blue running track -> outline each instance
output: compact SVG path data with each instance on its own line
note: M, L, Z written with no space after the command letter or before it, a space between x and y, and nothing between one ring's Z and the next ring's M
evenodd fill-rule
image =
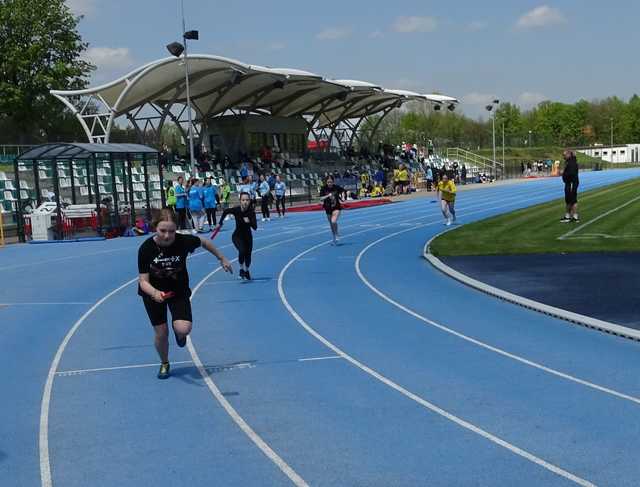
M190 260L195 329L185 350L170 344L173 377L166 381L156 380L157 359L146 314L136 290L138 238L62 245L10 246L0 251L0 392L0 486L112 487L143 486L561 486L565 485L640 486L640 344L573 325L488 297L442 275L421 258L424 243L443 229L439 207L427 196L402 203L342 213L340 246L330 246L328 226L323 213L295 214L259 226L254 245L253 282L246 283L217 270L215 259L199 251ZM456 205L461 224L563 196L560 180L550 179L461 191ZM581 190L640 176L640 169L581 174ZM228 256L236 258L227 227L215 240Z

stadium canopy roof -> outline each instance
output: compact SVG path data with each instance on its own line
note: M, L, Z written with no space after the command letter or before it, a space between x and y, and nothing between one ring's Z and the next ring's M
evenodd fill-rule
M334 80L300 69L272 68L248 64L232 59L211 55L188 55L191 103L200 121L223 114L229 110L244 110L278 116L310 116L318 127L326 127L347 119L372 115L391 107L398 107L410 100L450 106L458 103L458 99L441 95L421 94L403 90L386 89L375 84L354 80ZM116 117L133 113L147 103L168 110L176 104L186 104L186 95L184 58L167 57L144 65L114 81L97 87L74 91L51 90L51 94L57 97L78 116L91 140L96 124L102 124L103 131L108 134ZM83 97L89 97L102 106L98 114L88 112L88 104L77 101ZM94 126L89 127L86 122L92 116Z
M18 156L16 160L38 160L61 159L88 159L94 154L102 154L106 153L119 154L155 154L158 150L139 144L107 144L85 143L50 143L36 146L29 149Z

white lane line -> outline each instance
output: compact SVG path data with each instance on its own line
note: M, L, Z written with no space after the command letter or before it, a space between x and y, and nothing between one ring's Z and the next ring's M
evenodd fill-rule
M0 303L0 306L33 306L54 305L52 306L60 305L64 306L65 305L89 305L94 304L91 302L22 302L18 303Z
M65 349L69 341L75 332L91 313L110 297L131 284L138 281L136 277L110 292L97 302L78 319L68 332L58 348L50 367L44 389L41 406L39 437L39 451L40 465L41 483L43 487L51 487L52 483L48 437L48 424L51 395L54 377Z
M313 246L299 254L290 260L281 271L278 278L278 292L285 308L298 323L310 334L330 349L361 370L410 399L450 421L502 447L523 458L575 483L587 487L596 487L594 484L540 458L456 416L406 389L348 354L320 334L305 321L295 310L287 300L283 285L284 276L286 272L299 258L316 249L331 242L327 241L320 244Z
M640 195L623 204L604 213L588 221L583 224L578 226L566 233L559 237L558 236L558 240L564 240L596 222L630 205L639 200L640 200Z
M640 404L640 398L634 397L594 383L590 382L530 360L458 332L432 320L401 304L384 293L370 282L363 274L361 268L361 259L367 251L376 245L388 239L413 230L415 229L410 229L390 234L371 243L362 250L355 261L355 267L356 273L362 282L372 291L385 301L417 319L425 323L473 344L508 358L542 371L619 398Z
M298 359L299 362L316 361L329 360L336 359L340 359L344 358L340 355L332 355L330 356L316 357L308 358Z
M308 487L308 485L300 475L296 472L258 435L231 405L224 395L216 386L206 368L201 361L198 354L193 345L190 337L187 337L187 344L188 350L193 359L193 361L210 391L218 402L237 425L272 462L298 487Z
M155 362L157 363L142 364L108 367L103 368L83 369L71 370L56 372L55 376L70 376L81 375L89 373L108 371L121 370L143 368L153 367L157 367L159 363ZM171 362L171 365L194 363L190 361L181 361Z
M43 393L41 408L39 435L39 450L41 481L42 487L51 487L52 483L48 436L48 423L51 397L53 382L59 363L68 343L77 330L90 314L91 314L103 303L112 296L129 285L138 281L137 277L118 287L106 295L98 301L73 325L65 337L57 350L49 370ZM274 247L281 244L325 233L325 230L277 242L258 249L254 252ZM496 194L498 195L489 195L485 200L491 200L495 198L504 198L504 195ZM220 266L201 281L202 284L212 275L219 271ZM398 210L405 210L413 206L411 205L403 205ZM233 244L227 244L218 248L227 248ZM204 254L206 252L195 253L192 257ZM348 225L342 228L348 228L354 225ZM542 195L541 191L538 196ZM265 239L270 237L264 236Z

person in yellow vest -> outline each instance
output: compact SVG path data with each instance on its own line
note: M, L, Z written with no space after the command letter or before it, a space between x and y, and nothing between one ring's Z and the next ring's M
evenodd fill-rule
M168 180L166 187L165 198L166 202L166 206L170 208L175 212L177 200L175 192L175 189L171 180Z
M448 175L444 173L436 188L436 194L440 201L442 212L445 219L445 225L449 226L456 221L455 207L456 189L455 183L449 179Z
M400 188L400 194L409 193L409 183L410 179L408 170L404 164L400 164L398 172L398 181Z
M371 193L371 197L382 197L384 192L382 186L380 183L376 183Z

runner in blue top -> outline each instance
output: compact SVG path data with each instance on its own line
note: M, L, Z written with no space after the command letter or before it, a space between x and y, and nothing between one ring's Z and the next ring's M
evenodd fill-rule
M187 197L186 192L184 186L184 179L181 175L178 180L175 190L176 203L175 206L178 216L178 229L182 230L186 229L186 217Z
M280 175L276 175L275 190L276 207L279 217L283 218L285 215L285 204L286 188L286 184L281 181Z
M270 211L269 207L271 195L270 187L264 175L260 175L260 183L258 189L261 197L261 201L262 221L270 221Z
M199 232L203 231L204 217L204 210L203 206L201 182L198 178L194 178L188 193L189 199L189 208L193 221L195 230Z
M208 222L210 229L213 229L217 222L216 213L216 209L218 204L219 198L218 193L218 189L216 185L212 183L212 178L208 177L205 181L205 185L203 189L203 193L204 205Z

